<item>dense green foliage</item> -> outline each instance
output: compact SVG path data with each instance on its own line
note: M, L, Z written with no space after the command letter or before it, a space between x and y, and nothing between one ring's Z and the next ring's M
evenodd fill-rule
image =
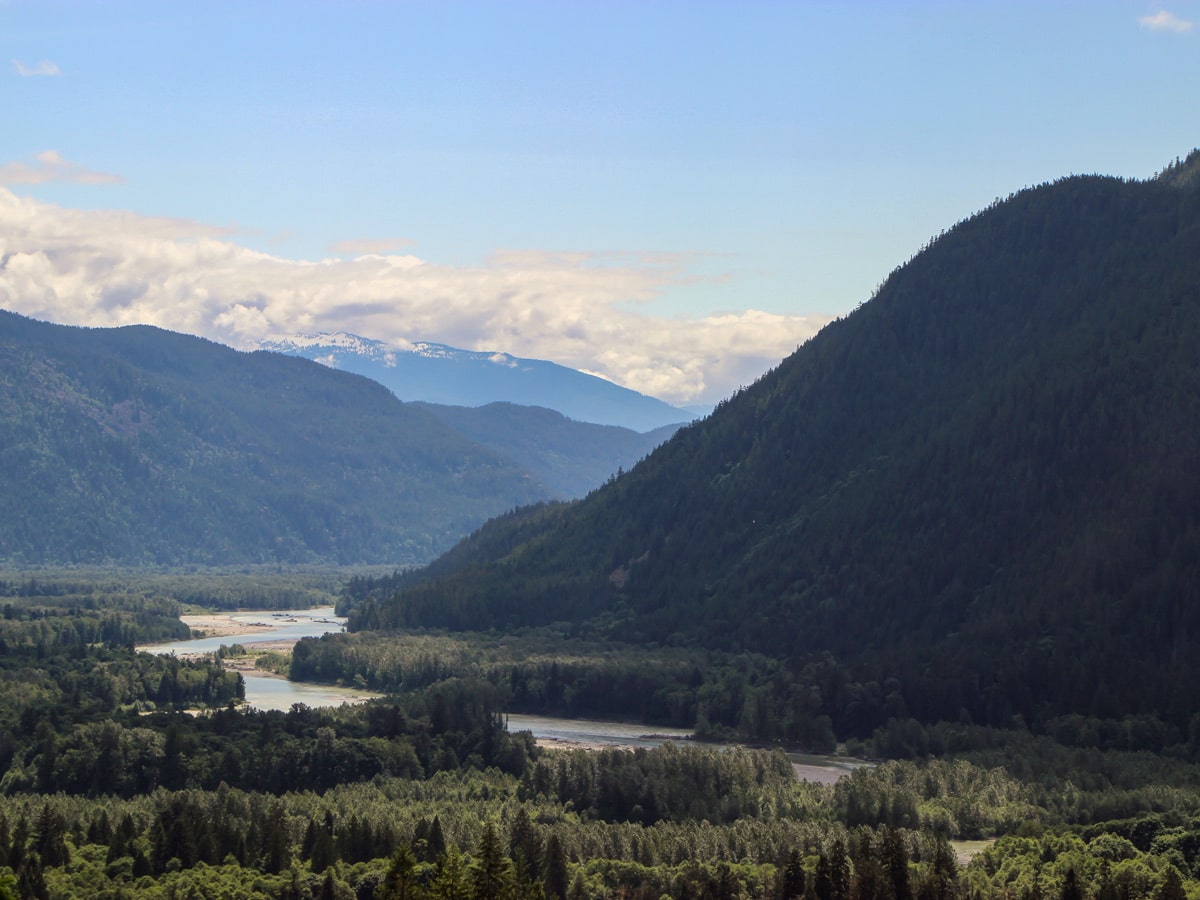
M830 786L795 781L781 755L664 747L653 751L541 753L520 779L494 769L438 773L427 779L380 778L314 792L253 793L223 784L214 790L154 790L135 797L18 794L0 799L0 866L9 865L25 896L171 896L177 891L203 897L585 897L805 897L814 900L908 900L1063 897L1073 881L1081 897L1133 900L1183 900L1199 890L1200 826L1195 791L1132 817L1082 824L1061 812L1079 808L1079 791L1067 780L1036 787L967 763L890 763ZM986 840L969 866L958 860L949 841L967 835ZM663 813L651 820L644 806L621 806L632 795Z
M376 636L354 635L299 644L300 665L320 664L326 643L342 641L396 679L393 697L357 706L264 713L237 707L241 679L209 659L189 661L131 652L123 643L160 628L179 604L148 587L218 591L216 576L162 576L93 585L64 573L6 580L0 679L0 897L379 898L805 897L809 900L982 900L1093 897L1102 900L1193 900L1200 891L1200 767L1162 756L1070 747L1024 733L961 727L920 730L926 743L962 743L968 758L882 764L828 785L798 781L783 752L670 744L652 750L546 751L505 730L502 709L519 697L601 704L603 695L669 682L708 690L699 675L700 651L610 647L547 632L500 636L411 635L389 656ZM751 690L782 668L770 659L713 654L709 670ZM120 642L96 633L90 600L113 601ZM958 863L950 840L974 840L975 862ZM292 575L279 589L305 582Z
M0 311L0 506L0 561L16 564L121 562L127 564L338 562L406 564L428 560L491 515L550 495L514 463L464 439L425 411L400 402L379 384L299 359L266 353L245 354L196 338L142 326L114 329L71 328L38 322Z
M27 611L22 617L44 618L44 614L33 610L58 610L61 615L85 609L111 614L132 613L136 633L120 643L140 643L184 639L189 636L177 617L190 610L240 610L304 609L334 605L345 590L346 573L335 568L304 570L295 567L283 572L272 566L231 569L141 570L70 568L47 568L0 571L0 605L8 604ZM351 577L351 584L364 579L361 575ZM100 640L115 640L107 635Z
M5 647L35 646L43 652L50 647L79 647L98 643L131 646L135 643L186 639L190 636L187 627L179 620L180 606L174 600L124 587L97 590L94 586L68 581L41 581L32 578L15 583L0 579L0 636Z
M621 427L573 421L555 410L504 403L493 403L480 407L446 406L416 403L441 421L470 440L512 460L549 488L558 499L570 499L584 496L621 470L630 468L672 435L679 425L664 426L643 434Z
M292 655L289 673L294 680L363 685L384 692L416 690L451 677L485 680L501 691L507 711L567 717L633 719L652 724L691 728L703 739L739 738L756 742L785 743L824 752L833 750L835 741L828 716L821 715L816 697L782 663L760 655L719 653L696 648L657 648L580 639L557 629L542 629L518 635L434 634L381 635L368 632L335 635L299 642ZM355 579L350 586L366 597L370 583L392 584L394 576L378 580Z
M780 688L804 692L844 739L915 719L920 728L939 721L1008 726L1017 718L1035 728L1115 734L1126 717L1136 718L1164 746L1189 740L1200 670L1200 363L1200 189L1176 173L1147 183L1077 176L1016 194L947 231L889 277L872 300L825 330L767 375L673 438L633 470L574 505L535 508L493 522L427 570L410 575L395 600L362 603L352 615L352 628L386 630L416 626L505 629L567 621L597 636L650 646L684 645L731 652L751 651L786 661L791 676Z

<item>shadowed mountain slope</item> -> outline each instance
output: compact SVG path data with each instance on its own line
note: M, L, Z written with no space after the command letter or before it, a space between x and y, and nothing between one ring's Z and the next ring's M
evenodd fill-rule
M574 421L553 410L506 403L493 403L480 407L444 406L436 404L415 403L470 440L504 455L524 468L562 499L582 497L622 469L630 468L673 434L679 426L668 425L643 434L616 426Z
M1200 189L1188 174L1200 164L1196 154L1151 182L1078 176L1018 193L946 231L887 279L873 299L820 333L774 370L674 437L633 470L577 504L532 508L495 520L408 581L397 597L356 610L357 629L426 625L484 629L572 621L620 639L760 652L788 660L794 672L826 665L829 677L814 678L815 708L832 715L839 732L865 733L894 715L1007 724L1018 714L1032 721L1075 713L1103 717L1149 715L1186 730L1200 670Z
M116 329L84 329L45 324L0 311L0 560L10 563L213 564L310 561L409 564L429 560L488 517L552 494L516 464L460 436L426 411L401 402L377 383L302 360L263 352L246 354L197 338L140 326Z

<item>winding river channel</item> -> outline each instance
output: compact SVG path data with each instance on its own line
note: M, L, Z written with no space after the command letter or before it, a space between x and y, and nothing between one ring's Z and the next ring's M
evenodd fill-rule
M234 613L225 617L225 634L182 641L142 646L138 649L153 653L187 655L214 653L223 645L239 644L248 648L262 644L258 649L284 648L305 637L315 637L344 629L345 619L335 616L331 607L317 609ZM612 747L655 747L667 741L691 740L691 731L683 729L605 721L563 719L543 716L511 714L506 717L509 731L530 731L539 742L551 746L595 748ZM264 710L287 710L298 703L311 707L323 707L363 701L374 695L356 689L293 681L249 668L239 668L244 680L247 705ZM799 779L831 784L867 762L842 757L789 754Z
M230 622L244 627L244 631L174 642L149 645L138 648L153 653L187 655L214 653L223 645L239 644L248 648L261 645L285 647L302 638L343 631L346 619L334 615L333 607L315 609L232 613L227 617ZM320 684L290 681L284 678L252 669L239 669L245 682L245 697L247 705L263 710L287 710L297 703L312 707L337 706L347 702L360 702L371 695L360 690Z

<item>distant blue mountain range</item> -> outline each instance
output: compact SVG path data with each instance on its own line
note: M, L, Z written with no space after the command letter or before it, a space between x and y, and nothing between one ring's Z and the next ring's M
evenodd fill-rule
M261 343L262 349L317 361L338 369L366 376L385 386L403 401L422 401L444 405L476 407L495 402L549 408L577 421L619 426L642 432L699 418L707 414L707 408L682 409L600 378L548 361L515 357L506 353L468 351L441 344L421 342L405 348L341 332L300 336Z

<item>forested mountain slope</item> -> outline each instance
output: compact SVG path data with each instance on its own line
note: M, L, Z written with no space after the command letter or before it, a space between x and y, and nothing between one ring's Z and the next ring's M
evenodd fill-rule
M490 516L551 494L516 464L465 439L424 410L402 403L377 383L302 360L263 352L244 354L204 340L142 326L102 330L49 325L0 310L0 560L10 564L87 563L161 564L323 561L407 564L427 561Z
M617 638L771 654L812 675L816 708L832 716L839 733L866 731L894 715L1008 724L1076 713L1105 718L1145 714L1186 729L1200 673L1200 191L1188 172L1200 165L1195 153L1186 163L1147 183L1078 176L1020 192L947 231L889 277L870 301L824 330L770 373L676 435L635 469L575 505L533 508L491 523L418 575L390 602L363 605L352 620L357 629L425 625L480 629L573 620Z
M643 433L616 426L574 421L551 409L496 402L479 407L415 403L467 438L516 462L563 499L582 497L622 469L630 468L673 434L679 425L668 425Z

